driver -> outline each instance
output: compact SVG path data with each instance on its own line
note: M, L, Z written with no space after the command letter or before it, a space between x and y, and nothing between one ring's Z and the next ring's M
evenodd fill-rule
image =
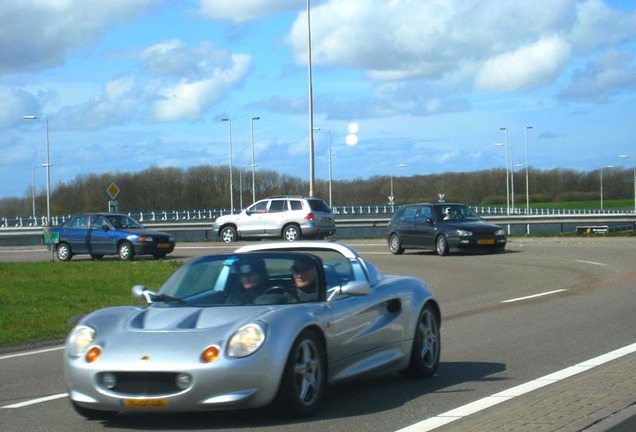
M311 261L300 259L296 259L291 268L293 278L296 288L296 296L300 302L311 301L315 301L317 298L317 292L316 281L317 275L315 266Z
M265 292L269 287L269 276L264 262L261 258L251 257L243 257L237 262L237 267L241 283L241 287L235 292L230 293L227 299L227 303L238 304L252 304L257 297Z

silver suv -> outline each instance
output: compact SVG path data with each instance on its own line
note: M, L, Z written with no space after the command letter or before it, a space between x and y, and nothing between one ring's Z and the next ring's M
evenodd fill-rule
M298 196L274 196L258 201L238 214L221 216L215 220L212 227L213 231L217 233L223 242L228 243L236 241L240 238L253 238L280 237L288 241L295 241L304 238L324 238L336 232L334 215L327 203L321 199Z

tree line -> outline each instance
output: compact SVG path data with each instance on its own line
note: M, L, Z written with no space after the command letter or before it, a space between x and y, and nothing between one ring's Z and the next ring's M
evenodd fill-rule
M113 181L119 188L118 204L120 212L140 211L230 209L230 189L229 166L203 165L186 169L153 167L139 172L127 173L82 174L67 183L59 182L51 189L51 215L65 215L85 211L107 211L109 198L105 190ZM439 174L407 176L393 176L393 188L396 205L414 202L436 202L439 194L444 193L446 202L455 201L473 205L507 205L507 190L514 188L515 203L526 203L526 182L525 169L514 174L506 188L506 169L492 169L474 172L450 172ZM601 183L599 170L586 172L569 169L540 170L528 168L530 202L571 201L600 199ZM361 179L332 181L332 205L381 205L389 202L391 177L387 175ZM272 195L308 195L308 181L274 171L260 170L255 175L255 195L257 200ZM633 173L631 169L614 168L603 172L602 186L604 199L621 199L633 197ZM251 170L233 168L234 208L239 209L242 200L243 208L252 203L252 191ZM33 201L30 187L25 197L11 197L0 199L0 217L15 217L32 215ZM315 180L314 195L329 201L329 181ZM46 215L46 193L38 191L35 200L36 215Z

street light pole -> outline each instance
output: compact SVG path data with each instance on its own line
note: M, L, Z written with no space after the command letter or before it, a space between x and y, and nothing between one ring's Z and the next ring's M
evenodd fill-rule
M505 137L505 141L503 145L505 148L505 156L506 178L506 188L507 210L507 214L510 214L510 186L509 169L508 146L508 132L506 126L499 129L504 131Z
M315 175L314 168L314 147L313 128L314 130L313 121L313 94L312 71L311 29L310 0L306 0L307 18L308 44L308 94L309 116L309 197L314 197L314 191Z
M229 173L230 179L229 177L230 199L230 210L232 214L234 211L233 188L233 164L232 141L232 135L231 118L222 118L221 120L224 122L228 122L229 128Z
M534 128L531 126L526 126L525 129L525 170L526 192L526 215L529 215L529 183L528 152L528 130Z
M254 137L254 127L253 129L254 120L260 120L260 117L251 117L250 121L251 123L251 157L252 179L252 195L253 199L252 203L255 203L255 165L255 160Z
M46 191L47 211L47 215L46 226L51 226L50 199L50 151L49 132L49 128L48 119L44 119L46 126L46 177L47 175L46 184ZM40 118L34 115L24 115L22 119L29 120L35 120Z
M35 181L35 169L38 167L45 167L48 165L46 164L37 164L33 166L32 179L32 210L34 220L36 217L35 196L36 194Z
M633 173L634 193L634 211L636 215L636 160L634 163ZM630 155L623 154L618 156L620 157L618 158L626 158L624 159L630 158Z
M329 130L323 130L323 131L328 133L328 180L329 206L332 207L332 152L331 131ZM314 127L312 131L321 131L322 129L319 127Z

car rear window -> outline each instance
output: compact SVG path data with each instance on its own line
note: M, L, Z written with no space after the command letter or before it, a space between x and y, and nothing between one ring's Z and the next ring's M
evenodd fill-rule
M322 200L318 199L312 199L308 200L310 207L313 211L320 212L330 213L331 211L330 207L327 204L327 203Z
M303 208L302 201L298 200L290 200L291 211L292 210L302 210Z

